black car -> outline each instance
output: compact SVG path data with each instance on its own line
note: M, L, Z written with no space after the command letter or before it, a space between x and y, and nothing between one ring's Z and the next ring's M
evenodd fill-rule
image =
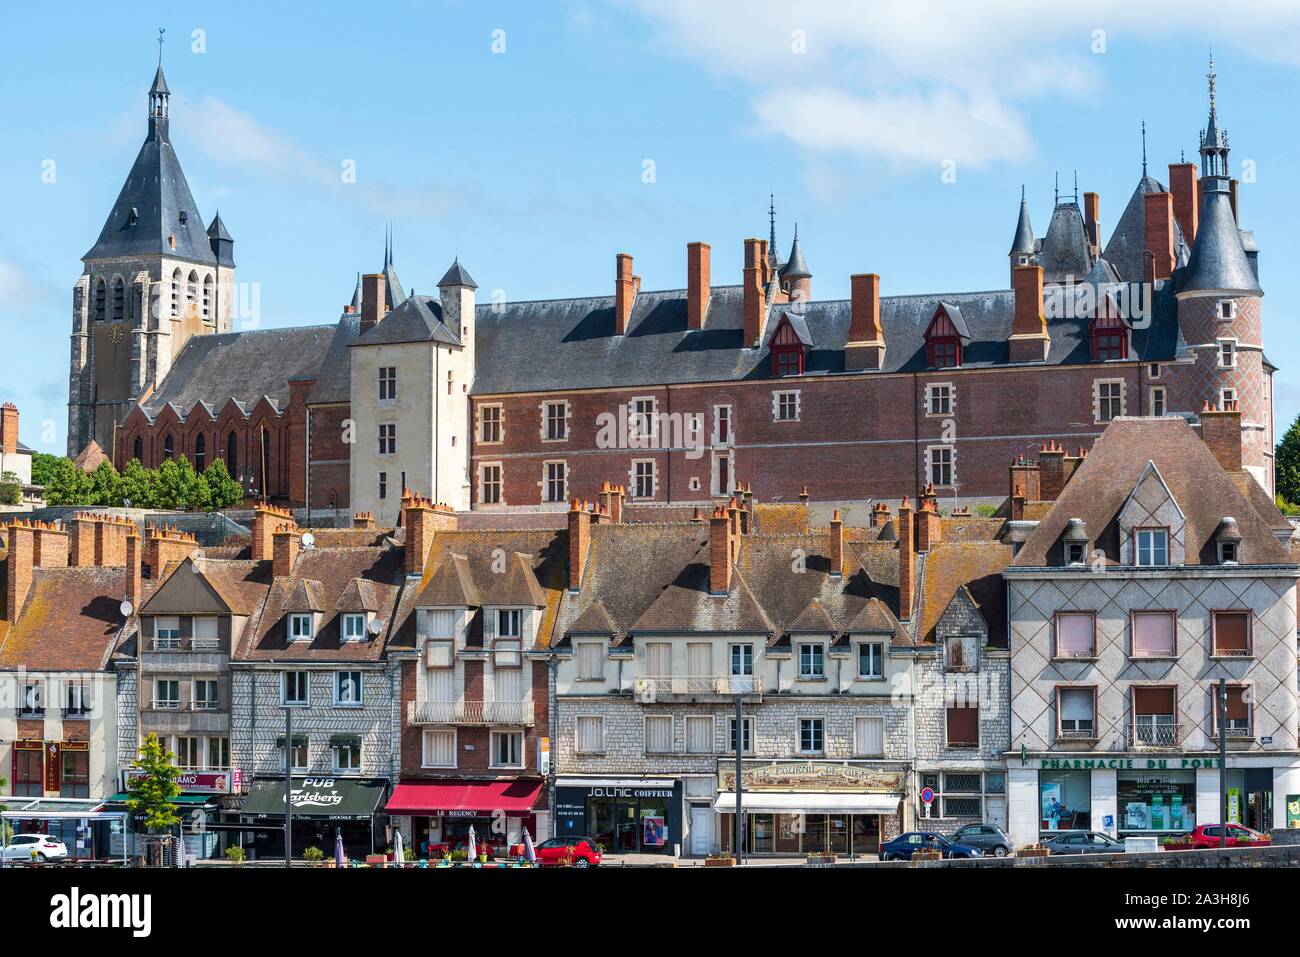
M937 832L907 832L881 845L880 856L881 861L900 860L911 860L914 852L922 850L933 850L940 851L944 859L963 858L977 858L983 856L979 849L963 844L955 843Z
M1004 857L1010 854L1013 847L1010 837L998 826L987 824L971 824L963 827L949 835L949 839L955 843L980 849L987 856Z
M1124 844L1103 833L1090 831L1069 831L1060 833L1042 843L1054 855L1104 853L1123 853L1125 849Z

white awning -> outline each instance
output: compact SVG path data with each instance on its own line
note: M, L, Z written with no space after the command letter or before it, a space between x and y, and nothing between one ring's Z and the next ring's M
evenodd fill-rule
M813 814L850 812L888 814L896 812L902 796L891 794L843 792L791 792L745 791L742 796L742 811L747 812L773 812ZM734 814L736 803L735 792L720 792L713 805L715 811Z

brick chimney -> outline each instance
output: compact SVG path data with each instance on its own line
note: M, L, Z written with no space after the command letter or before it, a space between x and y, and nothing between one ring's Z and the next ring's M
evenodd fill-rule
M1062 489L1069 483L1080 464L1082 463L1085 453L1083 449L1079 448L1076 455L1070 455L1067 449L1063 458L1062 485Z
M880 277L876 274L853 274L850 280L850 326L845 349L846 369L850 371L882 368L885 352L885 344L880 317Z
M300 532L291 524L282 524L273 531L272 573L275 578L287 578L292 577L293 568L300 549Z
M1039 463L1040 493L1042 501L1056 501L1065 485L1065 461L1066 450L1052 439L1040 449Z
M710 278L711 250L708 244L701 242L690 242L687 248L687 307L688 329L701 330L707 313L710 298Z
M763 281L763 274L766 267L762 250L763 242L755 238L749 238L744 241L743 303L744 332L742 346L747 348L760 344L766 312L765 289Z
M1015 496L1017 488L1024 499L1035 501L1042 500L1040 477L1040 465L1036 462L1031 462L1019 455L1012 463L1010 470L1010 477L1009 494Z
M1097 192L1084 192L1083 210L1084 222L1089 244L1096 252L1100 247L1099 196Z
M374 517L372 512L366 511L354 512L353 529L374 529L376 526Z
M597 500L598 508L608 516L612 516L611 505L611 500L613 485L608 481L603 481L599 491Z
M1200 414L1202 439L1223 468L1230 472L1238 472L1242 470L1241 414L1236 400L1226 402L1224 409L1217 409L1206 403Z
M184 561L198 546L195 537L174 527L147 527L145 531L145 540L143 561L148 570L147 577L153 580L160 580L167 566Z
M362 277L362 292L361 315L359 326L362 336L381 321L388 311L386 299L385 277L381 274L367 274Z
M844 545L843 522L840 511L836 508L830 523L830 575L838 577L843 575L843 555Z
M591 541L591 516L584 503L574 498L568 514L568 586L571 591L580 590Z
M933 495L923 498L920 509L915 516L917 528L917 550L921 552L928 552L942 540L942 529L941 518L936 500Z
M611 524L622 524L624 501L626 493L624 485L614 485L611 489L609 511L609 520Z
M432 540L433 530L429 521L429 515L433 508L432 503L409 491L403 497L402 504L405 532L404 555L405 573L409 576L423 576L425 563Z
M126 560L125 571L125 596L132 604L135 611L139 612L142 593L142 562L143 550L141 538L133 526L127 533L125 541L125 556Z
M633 257L626 253L617 253L616 258L616 274L614 311L615 315L615 334L622 335L627 332L639 280L633 274Z
M1196 167L1194 163L1169 164L1169 183L1173 201L1174 213L1189 247L1193 245L1198 230L1199 208L1197 201L1197 178Z
M1144 198L1145 208L1145 248L1154 255L1154 279L1159 280L1168 279L1171 275L1176 261L1173 194L1167 192L1146 194Z
M294 522L291 512L277 507L263 504L255 507L251 529L251 556L254 561L272 560L272 537L275 530L281 525Z
M802 488L799 496L800 502L807 507L810 497L808 485L805 483Z
M1050 344L1043 308L1043 269L1036 265L1015 266L1013 273L1015 303L1012 334L1009 341L1009 354L1012 362L1045 362Z
M89 567L95 565L95 516L89 513L77 513L65 520L65 526L69 535L69 564L73 567Z
M897 529L898 535L898 559L899 601L898 618L904 621L910 621L912 613L915 570L914 566L915 548L913 510L908 498L904 497L899 508Z
M890 521L890 511L887 505L883 502L878 502L873 506L871 518L871 526L878 529L883 527Z
M6 601L6 614L11 622L16 621L32 586L34 569L66 567L68 560L68 533L55 524L33 520L13 520L8 527Z
M730 531L731 523L726 509L717 505L710 520L709 554L710 558L710 594L715 595L726 595L729 591L732 571Z
M95 523L94 532L94 564L100 567L117 567L126 565L126 547L127 535L135 530L135 524L128 519L105 517Z
M0 452L12 454L17 452L19 431L19 410L13 402L5 402L0 408Z
M1018 521L1023 520L1025 512L1025 506L1026 500L1023 486L1014 483L1010 498L1009 515L1010 521Z
M736 500L733 496L729 501L726 509L730 525L730 536L732 560L736 560L738 556L742 532L740 520L740 509Z

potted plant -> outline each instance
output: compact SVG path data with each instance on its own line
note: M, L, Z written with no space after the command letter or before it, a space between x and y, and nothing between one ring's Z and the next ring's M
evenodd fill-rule
M1173 836L1166 836L1161 842L1162 849L1168 851L1175 851L1192 850L1194 847L1189 835L1175 835Z
M807 864L810 866L830 866L834 865L836 861L836 857L834 853L824 852L810 852L807 856Z
M736 860L734 856L720 854L711 854L706 857L704 864L705 867L728 867L735 866Z
M309 846L304 851L303 856L304 860L314 865L320 865L325 859L325 853L320 847L314 846Z
M942 861L943 857L942 852L936 849L923 849L912 852L911 859L913 863L934 862Z
M231 845L226 850L225 855L228 862L235 865L242 865L246 859L246 851L242 846L236 845Z
M1017 851L1017 856L1021 858L1044 858L1050 856L1050 849L1040 843L1036 843L1023 847Z

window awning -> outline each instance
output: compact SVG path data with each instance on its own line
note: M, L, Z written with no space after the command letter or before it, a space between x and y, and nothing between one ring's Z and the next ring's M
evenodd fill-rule
M489 814L495 811L520 814L531 812L543 785L541 781L514 780L470 782L460 781L399 783L395 789L386 807L388 814L434 814L452 811L471 811Z
M742 811L747 812L769 812L814 814L851 812L883 814L891 814L897 811L901 798L897 794L838 792L787 792L745 791L742 796ZM720 792L713 806L714 810L724 813L734 813L736 804L735 792Z
M217 795L206 794L182 793L169 799L168 803L180 805L201 805L216 801ZM106 800L110 803L125 803L131 796L129 792L123 791L114 794Z
M292 809L295 816L361 820L369 819L375 812L385 794L387 783L384 779L357 779L322 777L294 777L291 786ZM285 785L283 779L262 779L254 782L251 790L243 802L239 812L243 816L263 817L282 816L285 810Z

